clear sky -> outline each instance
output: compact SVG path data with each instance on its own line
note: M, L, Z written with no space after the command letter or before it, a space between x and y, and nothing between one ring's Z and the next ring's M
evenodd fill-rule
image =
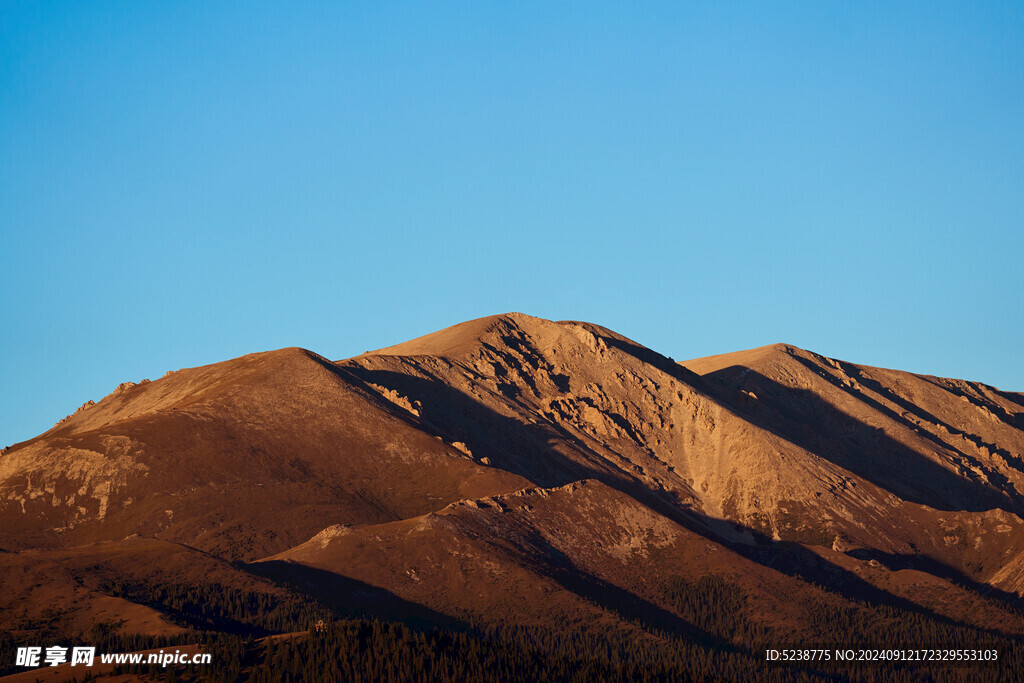
M0 5L0 446L29 438L119 384L275 347L300 346L340 359L472 318L513 310L551 318L598 322L678 360L783 341L850 361L981 381L1024 392L1024 2L1008 2L411 2L11 2Z

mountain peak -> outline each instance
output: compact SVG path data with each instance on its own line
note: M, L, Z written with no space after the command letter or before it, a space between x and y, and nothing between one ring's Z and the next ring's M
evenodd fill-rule
M517 312L510 312L466 321L413 339L399 344L368 352L363 356L431 356L449 358L463 357L477 352L486 345L496 346L505 345L514 337L529 337L533 343L541 347L551 346L568 331L576 330L575 334L590 344L601 338L633 343L619 334L595 324L577 321L554 321Z
M517 312L512 312L479 318L456 324L402 343L368 352L363 355L428 356L451 357L462 356L477 349L482 338L489 333L504 328L518 327L522 324L542 320Z
M792 344L784 343L774 343L764 346L721 354L713 355L679 362L683 366L699 375L703 375L733 366L739 366L750 367L774 360L779 360L785 357L793 357L810 353Z

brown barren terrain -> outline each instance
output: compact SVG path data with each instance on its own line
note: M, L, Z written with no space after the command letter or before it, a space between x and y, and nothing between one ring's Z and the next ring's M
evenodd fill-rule
M757 659L765 646L921 644L958 638L1020 645L1024 619L1024 396L982 384L857 365L783 344L678 363L596 324L550 321L515 313L471 321L414 340L336 363L297 347L251 355L126 386L0 455L0 609L9 646L59 638L85 642L103 632L177 637L211 630L258 636L307 628L316 609L339 618L375 618L427 628L492 634L513 628L664 646L674 640ZM195 605L212 600L208 615Z

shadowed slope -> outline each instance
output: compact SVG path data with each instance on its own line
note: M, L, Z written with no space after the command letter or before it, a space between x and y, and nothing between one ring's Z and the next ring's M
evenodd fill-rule
M993 388L976 382L930 377L842 362L786 345L777 345L690 361L683 364L701 375L716 398L763 424L819 451L839 452L848 467L866 451L881 452L877 465L900 470L897 476L876 475L877 483L887 488L906 486L918 487L915 501L946 509L987 509L998 506L1014 512L1024 511L1024 471L1020 454L1024 449L1024 433L1017 426L1021 407Z
M1020 455L1024 450L1024 434L1015 425L1019 407L1003 393L980 383L924 376L843 362L779 343L757 349L684 362L685 366L702 375L703 384L714 397L746 418L890 493L891 516L871 523L881 534L877 541L843 539L846 545L865 544L899 554L924 553L983 581L1005 582L998 574L1006 561L1020 552L1024 481ZM902 526L906 546L885 543L883 538Z

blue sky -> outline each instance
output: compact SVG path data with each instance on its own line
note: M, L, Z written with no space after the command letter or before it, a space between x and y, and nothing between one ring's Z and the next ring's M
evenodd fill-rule
M332 358L347 357L478 316L516 310L547 318L597 321L678 360L783 341L850 361L973 379L1024 392L1024 5L1018 2L398 3L98 2L5 2L0 7L0 446L35 436L88 399L98 399L122 382L283 346L304 346Z

